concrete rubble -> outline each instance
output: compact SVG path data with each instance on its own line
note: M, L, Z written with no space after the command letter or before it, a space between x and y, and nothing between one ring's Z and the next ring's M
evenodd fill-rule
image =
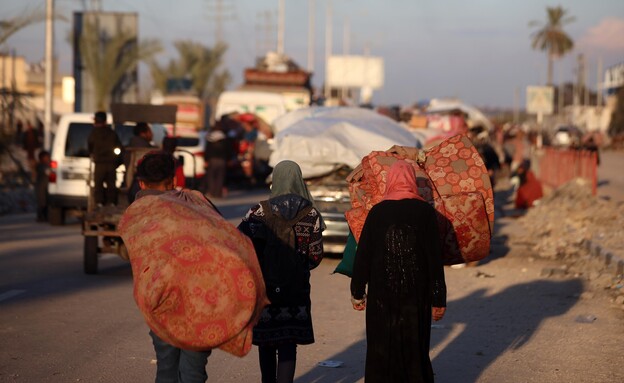
M540 201L539 205L532 208L523 216L517 220L524 230L512 240L517 244L525 245L537 256L548 259L562 261L562 268L550 268L542 271L542 276L549 277L568 275L581 278L587 281L593 290L607 290L611 296L611 302L618 307L624 309L624 229L624 204L598 198L592 195L590 183L582 179L575 179L555 190Z

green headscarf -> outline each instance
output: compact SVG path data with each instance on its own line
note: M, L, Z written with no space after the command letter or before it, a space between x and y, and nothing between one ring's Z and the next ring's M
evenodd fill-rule
M270 197L269 201L277 205L281 205L282 215L290 217L295 215L302 205L296 207L285 201L278 202L276 198L277 197L289 194L294 194L299 196L310 202L316 208L315 202L308 189L303 179L301 170L299 166L295 161L285 160L280 162L274 167L272 177L272 183ZM321 228L323 231L326 227L323 218L319 215Z
M270 199L281 195L290 194L296 194L306 199L312 203L315 203L303 179L301 170L299 166L295 161L285 160L278 163L273 170Z

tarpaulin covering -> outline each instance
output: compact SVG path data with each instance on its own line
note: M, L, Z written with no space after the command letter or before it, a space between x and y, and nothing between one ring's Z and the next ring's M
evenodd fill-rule
M325 175L345 165L355 168L364 156L375 150L384 150L394 145L421 147L422 143L404 127L389 118L367 109L351 107L313 107L292 112L281 117L275 122L274 127L277 132L273 144L273 151L268 164L273 167L282 160L291 160L297 162L301 168L304 179Z
M254 249L250 240L222 217L198 191L183 190L144 196L129 206L119 223L118 229L128 249L134 280L134 298L148 325L161 338L172 345L189 350L201 350L219 348L234 355L245 356L251 348L252 330L264 306L268 304L262 275Z
M345 214L351 230L358 241L367 215L371 208L382 200L386 187L386 174L393 163L400 158L412 164L416 172L419 194L437 210L444 261L447 265L480 260L488 255L494 220L494 206L493 193L487 170L481 157L468 137L464 135L456 135L427 150L396 146L387 151L374 151L362 159L361 163L348 177L352 208Z

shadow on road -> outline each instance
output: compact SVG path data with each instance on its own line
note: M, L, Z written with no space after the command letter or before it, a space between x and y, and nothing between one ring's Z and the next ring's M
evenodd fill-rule
M328 367L317 366L312 369L303 375L295 379L295 383L355 383L364 378L364 362L366 354L366 340L362 339L340 352L331 356L328 360L333 361L340 361L344 363L342 366L334 368Z
M437 382L457 382L456 378L460 376L463 383L477 382L479 377L498 357L507 352L522 348L531 338L543 321L551 317L560 316L574 306L583 290L582 282L576 279L561 281L540 281L512 286L501 292L488 296L486 289L481 289L461 299L449 302L450 309L443 321L444 325L443 329L432 331L432 349L437 344L448 342L433 361L434 371L439 371ZM453 332L454 327L462 330L452 339L447 339Z

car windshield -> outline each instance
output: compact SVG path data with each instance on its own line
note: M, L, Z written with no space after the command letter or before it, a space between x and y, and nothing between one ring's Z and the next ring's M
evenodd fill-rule
M70 123L68 130L65 148L65 156L70 157L80 157L87 158L89 157L88 144L88 138L94 124L85 122L86 123ZM133 126L127 125L116 125L115 130L124 146L128 144L133 134Z
M199 146L200 142L200 141L199 137L177 137L177 146L180 147L192 147Z

